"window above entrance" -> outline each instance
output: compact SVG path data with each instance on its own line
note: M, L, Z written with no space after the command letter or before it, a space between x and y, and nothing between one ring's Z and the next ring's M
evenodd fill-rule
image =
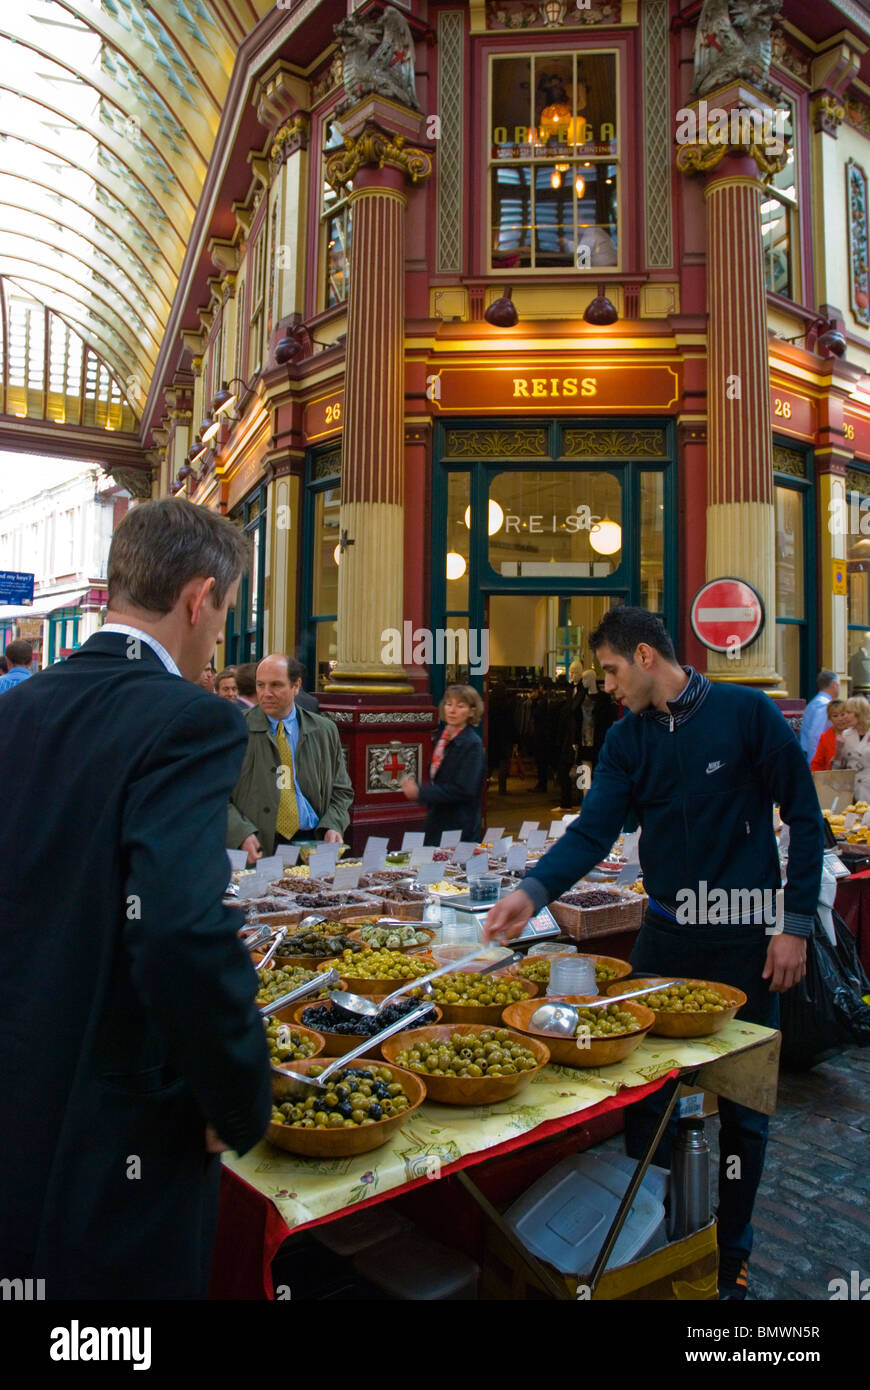
M606 472L568 471L508 471L493 476L489 491L489 562L493 570L502 577L567 578L577 579L604 578L618 570L622 557L622 488L618 477Z
M575 268L580 272L619 266L619 171L617 54L581 51L576 53L492 56L490 74L489 185L490 207L490 269L550 270Z

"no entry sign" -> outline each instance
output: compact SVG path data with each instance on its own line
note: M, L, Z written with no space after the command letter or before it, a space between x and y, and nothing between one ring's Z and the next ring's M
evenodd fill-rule
M697 593L692 603L690 617L692 629L697 637L708 649L722 653L742 650L756 640L764 625L764 606L761 597L752 585L743 580L732 578L721 578L709 582Z

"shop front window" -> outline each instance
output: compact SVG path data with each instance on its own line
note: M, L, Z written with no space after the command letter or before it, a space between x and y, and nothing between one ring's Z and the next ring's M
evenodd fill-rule
M847 495L848 516L858 518L858 527L850 525L847 537L847 580L848 590L847 669L850 680L849 691L853 694L870 692L870 534L861 534L862 524L870 528L866 518L870 517L870 473L861 492L853 492Z
M801 697L806 681L806 630L805 493L795 488L777 485L775 489L776 545L776 668L783 680L783 692L792 697Z
M622 489L618 478L606 472L550 471L503 472L492 478L489 491L489 563L495 572L505 578L603 578L618 570L622 557Z
M653 612L661 613L663 602L665 539L664 475L659 471L647 471L640 474L641 506L641 579L640 605Z
M339 191L331 186L325 176L325 166L328 153L342 146L343 139L335 123L330 121L326 123L322 160L323 171L321 189L321 240L323 272L323 308L329 308L346 301L348 293L350 262L351 211L347 200L348 186Z
M264 607L267 511L266 504L266 490L264 486L239 507L233 518L240 525L248 539L250 550L250 563L242 575L236 605L228 612L226 655L228 664L241 664L260 659L263 655L264 625Z
M617 57L613 53L583 53L493 57L490 94L490 163L491 269L544 270L558 268L586 271L619 265L619 173Z
M784 126L784 137L788 146L786 166L766 183L760 207L763 247L765 282L768 290L792 299L798 298L795 268L795 251L798 245L798 155L795 143L795 124L792 104L785 97L780 104L781 109L787 107L789 114Z

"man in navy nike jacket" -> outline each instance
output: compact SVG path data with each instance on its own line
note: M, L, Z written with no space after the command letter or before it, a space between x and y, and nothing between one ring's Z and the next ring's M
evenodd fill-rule
M606 676L605 686L629 711L608 733L580 815L513 893L493 907L485 922L487 938L515 937L532 915L568 889L606 855L625 824L635 821L641 825L640 860L650 904L631 959L636 972L704 978L730 984L748 994L741 1018L772 1027L779 1025L779 996L805 975L806 941L813 928L823 860L823 825L813 781L797 739L769 696L752 688L712 682L677 663L672 642L659 619L645 610L622 605L609 611L589 641ZM745 1298L747 1262L752 1243L751 1211L763 1168L768 1118L723 1099L720 1103L720 1297ZM626 1111L627 1150L638 1157L655 1125L661 1102L654 1097ZM775 801L790 832L787 881L778 912L772 912L782 882L771 812ZM740 909L750 901L748 890L762 890L763 916ZM668 1162L671 1141L666 1137L654 1158ZM725 901L736 906L730 913L705 908Z

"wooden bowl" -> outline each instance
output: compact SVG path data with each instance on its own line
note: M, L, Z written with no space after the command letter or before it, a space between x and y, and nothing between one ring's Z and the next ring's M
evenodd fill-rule
M638 1020L637 1031L599 1039L591 1037L588 1047L579 1047L575 1038L558 1038L531 1027L530 1018L543 1001L534 1000L510 1005L506 1008L503 1015L504 1024L530 1038L546 1039L553 1063L576 1068L601 1067L620 1061L636 1049L652 1026L655 1018L653 1011L634 1001L627 1001L620 1006ZM582 996L560 996L560 1001L581 1005L602 997L586 995Z
M645 977L609 986L605 992L610 996L632 988L642 988L647 985L660 983L664 989L673 979L682 978L690 985L710 988L729 1001L729 1008L714 1012L685 1013L672 1011L654 1010L654 1023L650 1031L656 1035L671 1037L697 1037L708 1036L721 1030L747 1001L747 996L741 990L724 984L686 977L673 976L669 977Z
M331 1057L343 1055L350 1050L360 1040L357 1035L336 1033L323 1028L319 1030L308 1029L308 1031L318 1031L324 1040L324 1055ZM295 1005L288 1006L288 1010L293 1020L293 1026L308 1027L301 1024L302 1013L318 1001L307 1000ZM437 1015L437 1024L442 1021L441 1011L436 1005L431 1006ZM382 1046L379 1046L372 1055L379 1057L383 1056ZM373 1002L377 1002L376 998L369 996Z
M350 992L373 998L377 992L385 995L414 985L417 977L399 978L388 980L359 976L347 975L345 988ZM416 958L422 961L432 970L437 969L437 962L431 957L421 954ZM344 962L334 959L323 963L324 968L331 967L339 970L347 968Z
M463 1024L501 1027L504 1004L480 1005L464 1005L439 1002L438 1006L442 1012L444 1024ZM521 984L529 998L535 998L540 992L538 984L520 979L515 976L511 976L512 981ZM496 975L502 972L492 972Z
M499 1077L479 1077L424 1076L428 1100L449 1105L467 1106L499 1102L510 1098L522 1091L540 1072L550 1059L549 1045L531 1036L518 1034L514 1029L513 1039L527 1047L538 1059L536 1067L518 1074ZM482 1025L466 1027L454 1024L434 1025L397 1034L382 1043L383 1054L387 1062L393 1063L400 1052L416 1042L445 1039L456 1033L479 1033L485 1030Z
M273 966L291 967L296 966L311 970L318 970L326 960L335 958L322 955L306 954L295 954L288 952L283 949L292 937L288 937L284 941L267 969ZM330 935L337 935L341 934L351 938L352 932L341 933L335 932Z
M289 1010L294 1006L289 1004L270 1017L277 1017L286 1022L290 1020ZM347 983L344 979L340 978L336 985L332 987L336 990L347 990ZM316 1002L315 997L310 997L304 1002L311 1003ZM261 1003L257 1003L258 1010L265 1005Z
M409 945L389 948L405 954L425 953L431 945L437 933L435 929L419 927L416 923L410 922L405 925L414 927L418 931L426 935L427 941L420 945ZM349 937L365 945L369 944L363 935L361 929L358 928L347 933Z
M314 1041L317 1049L307 1058L298 1060L314 1060L326 1053L327 1048L325 1035L321 1032L301 1024L286 1016L295 1007L291 1005L268 1018L263 1020L264 1024L268 1023L271 1019L277 1019L279 1023L286 1023L294 1031ZM295 1065L288 1058L285 1065Z
M386 1067L402 1087L409 1100L409 1105L402 1113L364 1126L335 1129L311 1129L274 1123L270 1121L266 1137L275 1145L290 1152L317 1158L341 1158L362 1154L381 1147L405 1123L426 1097L426 1087L422 1078L379 1058L358 1058L351 1064L356 1067ZM304 1076L315 1062L314 1058L293 1064L291 1069Z
M599 985L613 983L628 976L632 969L630 962L603 955L581 952L580 955L587 959L591 959L596 966L600 963L614 969L616 973L612 979L606 981L595 979ZM531 957L532 962L543 959L551 961L566 955L572 958L577 958L578 952L568 952L546 957ZM510 972L522 980L526 978L522 971L528 961L509 967ZM546 983L538 986L542 993L546 991Z

